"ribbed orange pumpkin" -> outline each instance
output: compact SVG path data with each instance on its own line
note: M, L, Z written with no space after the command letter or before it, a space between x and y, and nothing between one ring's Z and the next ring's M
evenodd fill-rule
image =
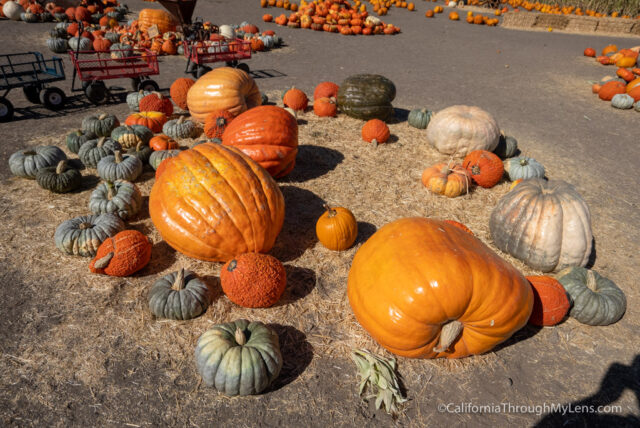
M221 111L215 111L209 114L206 118L204 124L204 132L207 137L212 139L217 138L221 139L224 132L226 128L231 122L235 117L227 111L223 110Z
M526 324L532 311L533 295L530 285L520 272L472 235L444 222L427 218L404 218L383 226L358 250L353 260L348 279L348 298L357 320L379 344L394 354L414 358L458 358L486 352L507 339Z
M150 139L149 144L150 148L155 151L170 150L179 149L180 147L178 143L173 139L168 136L163 134L159 134Z
M342 207L336 207L334 208L324 205L326 211L318 220L316 224L316 235L323 246L334 251L340 251L348 249L354 243L358 233L357 222L351 211Z
M472 181L470 173L459 164L452 165L445 163L439 163L424 170L421 179L424 186L428 188L431 192L449 197L456 197L468 193Z
M151 220L162 237L171 247L188 256L203 260L225 262L241 254L249 252L266 252L271 249L282 227L284 219L284 198L278 186L266 171L237 149L211 143L204 143L196 146L162 162L164 170L154 183L149 198L149 209Z
M337 106L335 98L314 98L313 110L316 115L320 117L335 117L337 114Z
M484 150L475 150L466 155L463 161L463 166L470 174L473 181L480 186L486 188L490 188L496 185L501 179L504 173L504 168L502 160L494 153Z
M86 8L82 6L79 6L75 8L75 14L74 12L75 20L78 21L91 22L92 18L91 19L91 14Z
M148 112L152 111L164 113L167 116L171 116L173 113L173 105L170 99L158 92L154 92L142 98L139 103L139 110L142 112Z
M454 220L446 219L448 220L443 220L444 222L456 227L472 235L474 235L474 233L465 225L464 224Z
M594 57L596 56L596 52L595 49L591 48L586 48L584 51L584 56L590 57Z
M638 77L631 81L626 85L626 92L629 93L635 88L638 86L640 86L640 77Z
M313 94L314 100L321 98L328 98L337 97L338 89L339 91L339 86L333 82L326 81L318 84L315 89Z
M266 254L252 253L242 254L227 262L220 271L220 278L222 290L232 302L243 307L254 308L264 308L272 306L279 300L286 287L286 271L281 262L274 257Z
M283 104L287 107L291 108L295 111L303 111L307 108L308 104L308 99L305 93L299 89L293 87L284 94L283 100Z
M125 124L130 126L135 125L141 125L146 127L150 129L153 133L157 133L162 132L163 125L167 122L167 118L165 114L157 111L143 111L135 113L128 116L125 122Z
M538 326L552 326L558 324L563 320L570 308L570 303L565 290L561 283L552 277L546 276L527 276L526 278L532 286L534 299L533 308L529 322L530 324Z
M174 103L183 110L188 110L187 99L187 95L189 90L195 83L194 79L188 78L179 78L174 81L170 87L170 96Z
M96 37L94 41L93 42L93 49L96 51L109 51L111 44L111 43L108 39L101 37L97 38Z
M163 10L157 9L144 9L140 11L138 18L138 24L141 31L145 32L153 25L157 25L158 29L161 33L172 31L176 31L176 23L171 14Z
M623 79L627 82L632 82L630 81L634 80L635 76L631 71L625 68L619 68L616 72L617 76L622 78ZM625 87L625 92L626 90L626 85Z
M598 93L599 98L606 101L610 101L614 95L619 94L624 94L626 91L626 87L625 83L618 81L610 81L602 85Z
M375 145L379 144L383 144L387 142L390 136L390 131L388 127L385 122L379 119L371 119L364 124L361 130L362 139L367 142Z
M284 109L276 106L267 105L257 107L249 110L236 117L226 128L222 137L222 143L227 146L234 146L243 152L263 167L275 178L282 177L288 174L293 170L298 149L298 128L296 119Z
M90 264L89 268L91 272L121 277L130 275L145 267L148 263L151 256L152 244L148 238L137 230L126 230L116 234L115 236L106 239L99 247L95 257Z
M226 110L235 116L249 109L260 105L262 101L262 96L256 84L249 74L237 68L225 67L219 67L199 78L189 90L187 100L189 110L193 119L203 123L207 115L213 111Z
M635 102L640 101L640 86L637 86L632 89L632 90L628 92L628 95L632 97L633 98Z

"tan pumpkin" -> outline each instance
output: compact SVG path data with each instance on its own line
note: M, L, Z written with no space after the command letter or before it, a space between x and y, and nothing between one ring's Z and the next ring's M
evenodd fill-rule
M493 151L499 142L500 130L496 121L492 115L478 107L461 105L455 105L447 108L434 114L427 127L427 138L430 144L436 148L439 152L457 157L463 157L472 151L477 150Z
M187 96L187 104L191 115L193 119L203 123L209 113L225 109L235 116L251 108L261 105L262 97L257 85L248 73L236 68L226 67L219 67L201 77L189 90Z

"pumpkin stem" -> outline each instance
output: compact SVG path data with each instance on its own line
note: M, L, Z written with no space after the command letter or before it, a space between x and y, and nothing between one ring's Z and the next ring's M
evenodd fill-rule
M181 268L178 272L175 278L174 282L172 286L172 289L179 291L183 289L184 289L185 284L184 277L184 268Z
M242 346L246 344L246 337L242 330L238 327L237 327L235 331L235 339L238 344L238 345Z
M233 272L237 266L237 261L238 260L234 259L230 261L228 267L227 265L227 269L229 272Z
M481 173L480 168L478 165L473 165L471 171L472 174L475 175L479 175Z
M457 339L461 332L463 328L463 324L456 320L452 320L444 325L441 330L440 335L439 342L438 346L433 348L433 351L438 353L446 351L453 343Z
M63 160L59 162L56 169L56 174L61 174L65 171L67 163L67 161L65 160Z
M329 219L337 215L337 211L332 208L327 204L323 204L323 208L327 211Z
M117 164L121 163L123 160L123 156L120 150L116 150L114 151L115 163Z
M98 120L102 121L102 120L106 119L108 115L106 113L102 113L98 118Z
M97 147L102 147L106 139L106 137L102 137L98 140Z
M135 147L136 152L138 152L142 150L143 142L141 141L137 143L136 148Z
M597 288L597 281L594 273L592 270L588 270L587 274L586 283L587 288L588 288L594 292L596 292Z
M94 266L94 268L99 269L103 269L108 266L109 263L114 256L114 252L109 253L103 257L95 261Z
M372 142L373 147L376 148L378 147L378 143L377 139L372 139L371 144Z
M113 183L111 182L106 182L107 187L108 189L107 196L108 200L111 200L115 195L115 187Z
M84 230L92 227L92 224L87 222L82 222L78 227L80 230Z
M32 156L38 154L33 150L28 150L23 152L23 154L26 156Z
M519 162L519 163L521 166L525 166L528 165L528 160L525 158L521 158Z
M177 122L177 124L182 124L184 121L185 120L185 116L180 116Z
M226 125L226 119L223 117L218 117L216 121L216 126L218 127L222 127Z
M152 92L161 100L163 99L163 95L159 92Z

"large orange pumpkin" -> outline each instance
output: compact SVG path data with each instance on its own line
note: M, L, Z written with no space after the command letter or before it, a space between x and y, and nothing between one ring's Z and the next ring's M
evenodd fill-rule
M156 24L160 33L172 31L176 31L176 23L171 14L163 10L157 9L144 9L139 12L138 22L139 28L142 32L146 32L148 28Z
M229 146L233 146L239 149L267 170L272 176L277 178L287 175L295 167L295 161L298 150L298 128L296 119L284 109L276 106L267 105L257 107L247 111L236 117L232 122L228 124L222 136L222 144Z
M164 172L156 179L149 196L149 210L151 219L163 239L171 246L185 255L203 260L225 262L240 254L250 252L266 252L271 249L282 227L284 219L284 198L278 186L265 170L237 149L211 143L204 143L182 152L177 156L163 161Z
M215 69L201 77L196 82L189 90L187 96L187 104L192 118L204 124L206 116L213 111L226 110L235 116L249 109L260 105L262 101L262 96L256 84L249 74L237 68L221 67Z
M383 226L356 253L348 276L348 299L357 319L378 343L394 354L415 358L458 358L486 352L507 339L527 323L533 308L533 295L530 285L521 273L474 236L445 222L426 218L404 218Z

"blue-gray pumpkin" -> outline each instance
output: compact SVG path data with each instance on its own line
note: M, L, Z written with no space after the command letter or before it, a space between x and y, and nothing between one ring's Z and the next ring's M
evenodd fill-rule
M98 116L94 116L94 115L86 117L82 120L82 130L86 133L92 133L99 137L107 137L111 135L112 130L120 125L119 121L115 115L103 113Z
M142 198L140 190L135 184L128 181L121 180L117 180L113 182L103 182L99 184L90 196L89 209L93 214L113 213L123 220L134 217L140 210L142 206Z
M181 116L180 118L168 121L164 124L162 129L163 133L171 138L176 139L180 139L191 138L195 136L198 130L194 122L190 120L186 120L184 116Z
M119 43L121 37L119 33L112 31L107 31L104 36L107 40L109 40L112 44Z
M498 144L493 152L502 159L507 159L512 157L516 154L518 150L518 146L517 141L514 137L510 136L506 136L505 134L501 133Z
M233 322L217 325L202 334L199 339L195 351L196 367L204 382L208 386L213 387L223 394L233 396L258 394L267 388L277 377L281 370L283 362L280 350L278 334L260 322L252 322L242 319Z
M143 142L139 142L135 147L131 147L127 149L126 154L134 156L138 158L143 164L143 166L148 163L149 158L153 151L148 144L144 144Z
M544 166L532 158L522 156L508 159L503 162L505 171L510 181L514 181L519 179L526 180L533 178L544 178L545 172Z
M104 180L111 182L118 180L135 181L141 174L143 170L143 165L140 159L135 156L129 155L123 155L120 150L115 150L113 155L109 155L102 158L97 165L97 174Z
M32 148L26 149L13 153L9 159L9 167L12 174L24 178L35 179L38 171L43 168L55 166L61 161L68 158L62 150L55 146L39 146Z
M433 114L433 112L425 108L421 109L415 109L410 112L408 116L408 124L413 127L419 129L426 129Z
M68 134L66 138L66 143L67 147L72 153L77 154L79 151L81 146L86 142L97 138L97 136L93 134L89 133L85 133L79 129Z
M153 132L148 128L142 125L123 125L125 126L120 126L114 129L111 134L111 138L119 143L123 148L127 149L132 147L136 147L138 143L148 144L150 140L153 136Z
M139 104L140 100L152 92L145 91L139 90L141 91L128 93L126 97L126 102L128 106L131 111L139 112Z
M195 318L204 313L210 304L212 299L212 292L205 282L198 278L196 274L189 270L180 269L179 271L171 273L162 277L154 283L149 293L149 307L152 313L158 318L163 318L177 320L187 320Z
M55 193L66 193L79 188L82 183L82 176L79 170L68 167L66 160L61 160L57 166L53 166L40 169L36 176L36 181L42 188Z
M71 50L75 51L79 49L81 51L88 51L93 50L92 46L93 46L92 42L90 39L83 37L79 38L77 37L73 37L68 40L68 44Z
M67 40L62 38L49 38L46 42L47 46L52 52L57 53L66 53L68 49L68 47Z
M633 106L635 101L634 98L627 94L617 94L612 97L611 103L612 107L620 109L631 109Z
M95 168L97 167L98 163L102 158L113 154L115 150L121 150L121 146L115 141L106 137L100 137L102 138L86 141L80 148L78 152L78 156L85 166Z
M57 228L54 235L54 240L56 245L60 250L69 255L76 255L86 257L94 257L98 248L103 241L108 238L114 236L125 228L124 222L115 214L102 214L98 215L81 216L66 221L60 224Z
M177 156L181 151L179 150L162 150L158 151L154 151L151 155L149 159L149 163L154 170L156 170L160 163L166 159Z

